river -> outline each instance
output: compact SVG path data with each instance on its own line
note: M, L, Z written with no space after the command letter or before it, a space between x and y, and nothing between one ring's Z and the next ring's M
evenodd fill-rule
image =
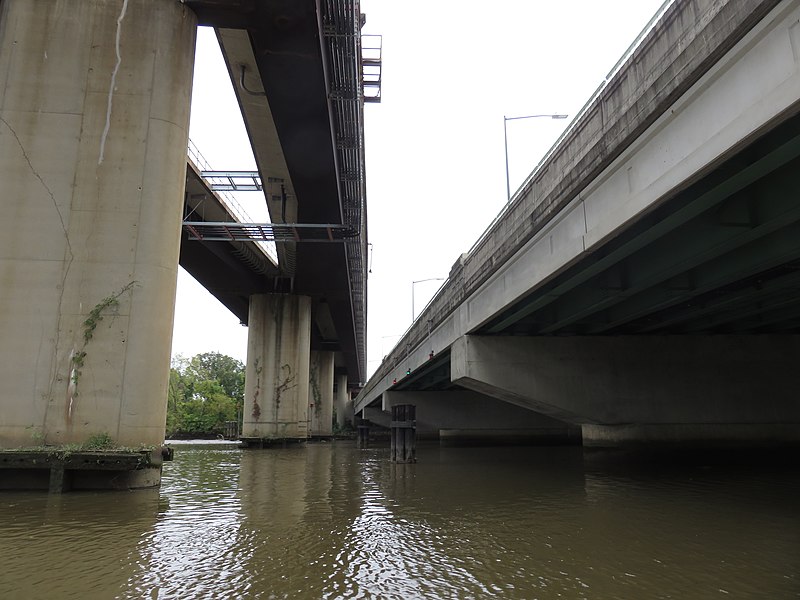
M617 599L800 598L800 469L792 462L776 464L766 459L743 461L719 457L681 461L630 461L574 447L535 448L484 447L460 448L421 445L415 465L391 465L386 447L358 450L350 441L246 451L229 445L178 445L174 462L166 464L161 489L126 492L75 492L57 496L25 492L0 492L0 599L281 598L392 598Z

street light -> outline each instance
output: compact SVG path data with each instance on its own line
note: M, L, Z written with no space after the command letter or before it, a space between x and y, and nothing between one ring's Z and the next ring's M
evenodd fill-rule
M508 155L507 130L507 121L514 120L536 118L564 119L569 116L565 114L537 114L535 115L530 115L511 117L504 116L504 134L505 156L506 184L507 182L507 202L510 202L511 197L510 194L510 189Z
M427 278L427 279L412 281L412 324L415 319L415 305L414 286L418 283L432 281L443 281L447 278Z

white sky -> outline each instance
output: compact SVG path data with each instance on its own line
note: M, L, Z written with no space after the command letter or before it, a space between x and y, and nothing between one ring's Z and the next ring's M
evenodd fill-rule
M506 202L503 117L557 112L571 115L568 120L531 119L508 122L509 168L512 194L576 114L664 0L494 0L491 4L453 0L360 0L368 21L362 33L383 34L383 74L382 103L365 106L367 173L368 237L374 247L368 284L368 373L372 373L412 321L412 281L445 277L460 254L468 250ZM198 36L190 136L215 170L247 170L255 167L233 92L212 31L202 28ZM247 329L182 269L179 278L172 353L187 356L216 350L245 361ZM414 284L415 314L419 314L442 282L431 281ZM267 220L263 197L255 193L237 195L255 221Z

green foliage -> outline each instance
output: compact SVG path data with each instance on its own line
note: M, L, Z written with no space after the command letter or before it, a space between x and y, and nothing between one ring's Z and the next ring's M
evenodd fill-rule
M83 347L80 351L74 352L71 356L72 366L70 376L71 381L77 390L82 368L87 354L86 349L87 344L92 340L95 330L100 322L104 318L102 313L107 309L112 308L116 309L119 305L119 298L127 292L131 290L139 284L134 280L122 287L119 291L108 296L102 300L90 311L88 316L83 322L83 338L84 342ZM73 394L77 397L77 391Z
M244 392L244 365L239 361L231 357L217 353L203 353L188 359L180 357L174 358L170 376L168 395L167 434L183 436L204 436L220 434L224 431L226 421L241 421Z
M101 450L113 448L115 445L113 440L108 433L103 432L91 436L81 445L81 449L88 450Z
M83 324L84 329L83 333L84 341L86 345L92 338L95 330L99 322L103 320L102 312L109 308L115 308L119 306L119 298L125 293L137 285L137 281L131 281L117 292L110 295L99 302L90 312ZM81 361L86 353L82 352Z

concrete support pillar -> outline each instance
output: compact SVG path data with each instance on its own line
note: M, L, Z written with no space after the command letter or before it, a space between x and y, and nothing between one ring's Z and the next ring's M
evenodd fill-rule
M309 390L308 396L310 423L310 437L330 437L333 433L333 407L334 353L329 351L312 351L310 355Z
M106 434L122 446L157 445L163 442L174 304L179 250L196 22L194 14L179 2L156 0L80 0L4 0L0 4L0 176L3 214L0 220L0 400L0 447L85 442L91 435Z
M338 374L336 377L336 395L335 399L336 417L336 423L341 428L345 427L348 419L352 426L354 422L353 406L348 389L348 379L347 374Z
M245 395L242 438L266 440L306 440L309 433L309 380L311 317L311 302L309 297L283 294L254 295L250 298Z

